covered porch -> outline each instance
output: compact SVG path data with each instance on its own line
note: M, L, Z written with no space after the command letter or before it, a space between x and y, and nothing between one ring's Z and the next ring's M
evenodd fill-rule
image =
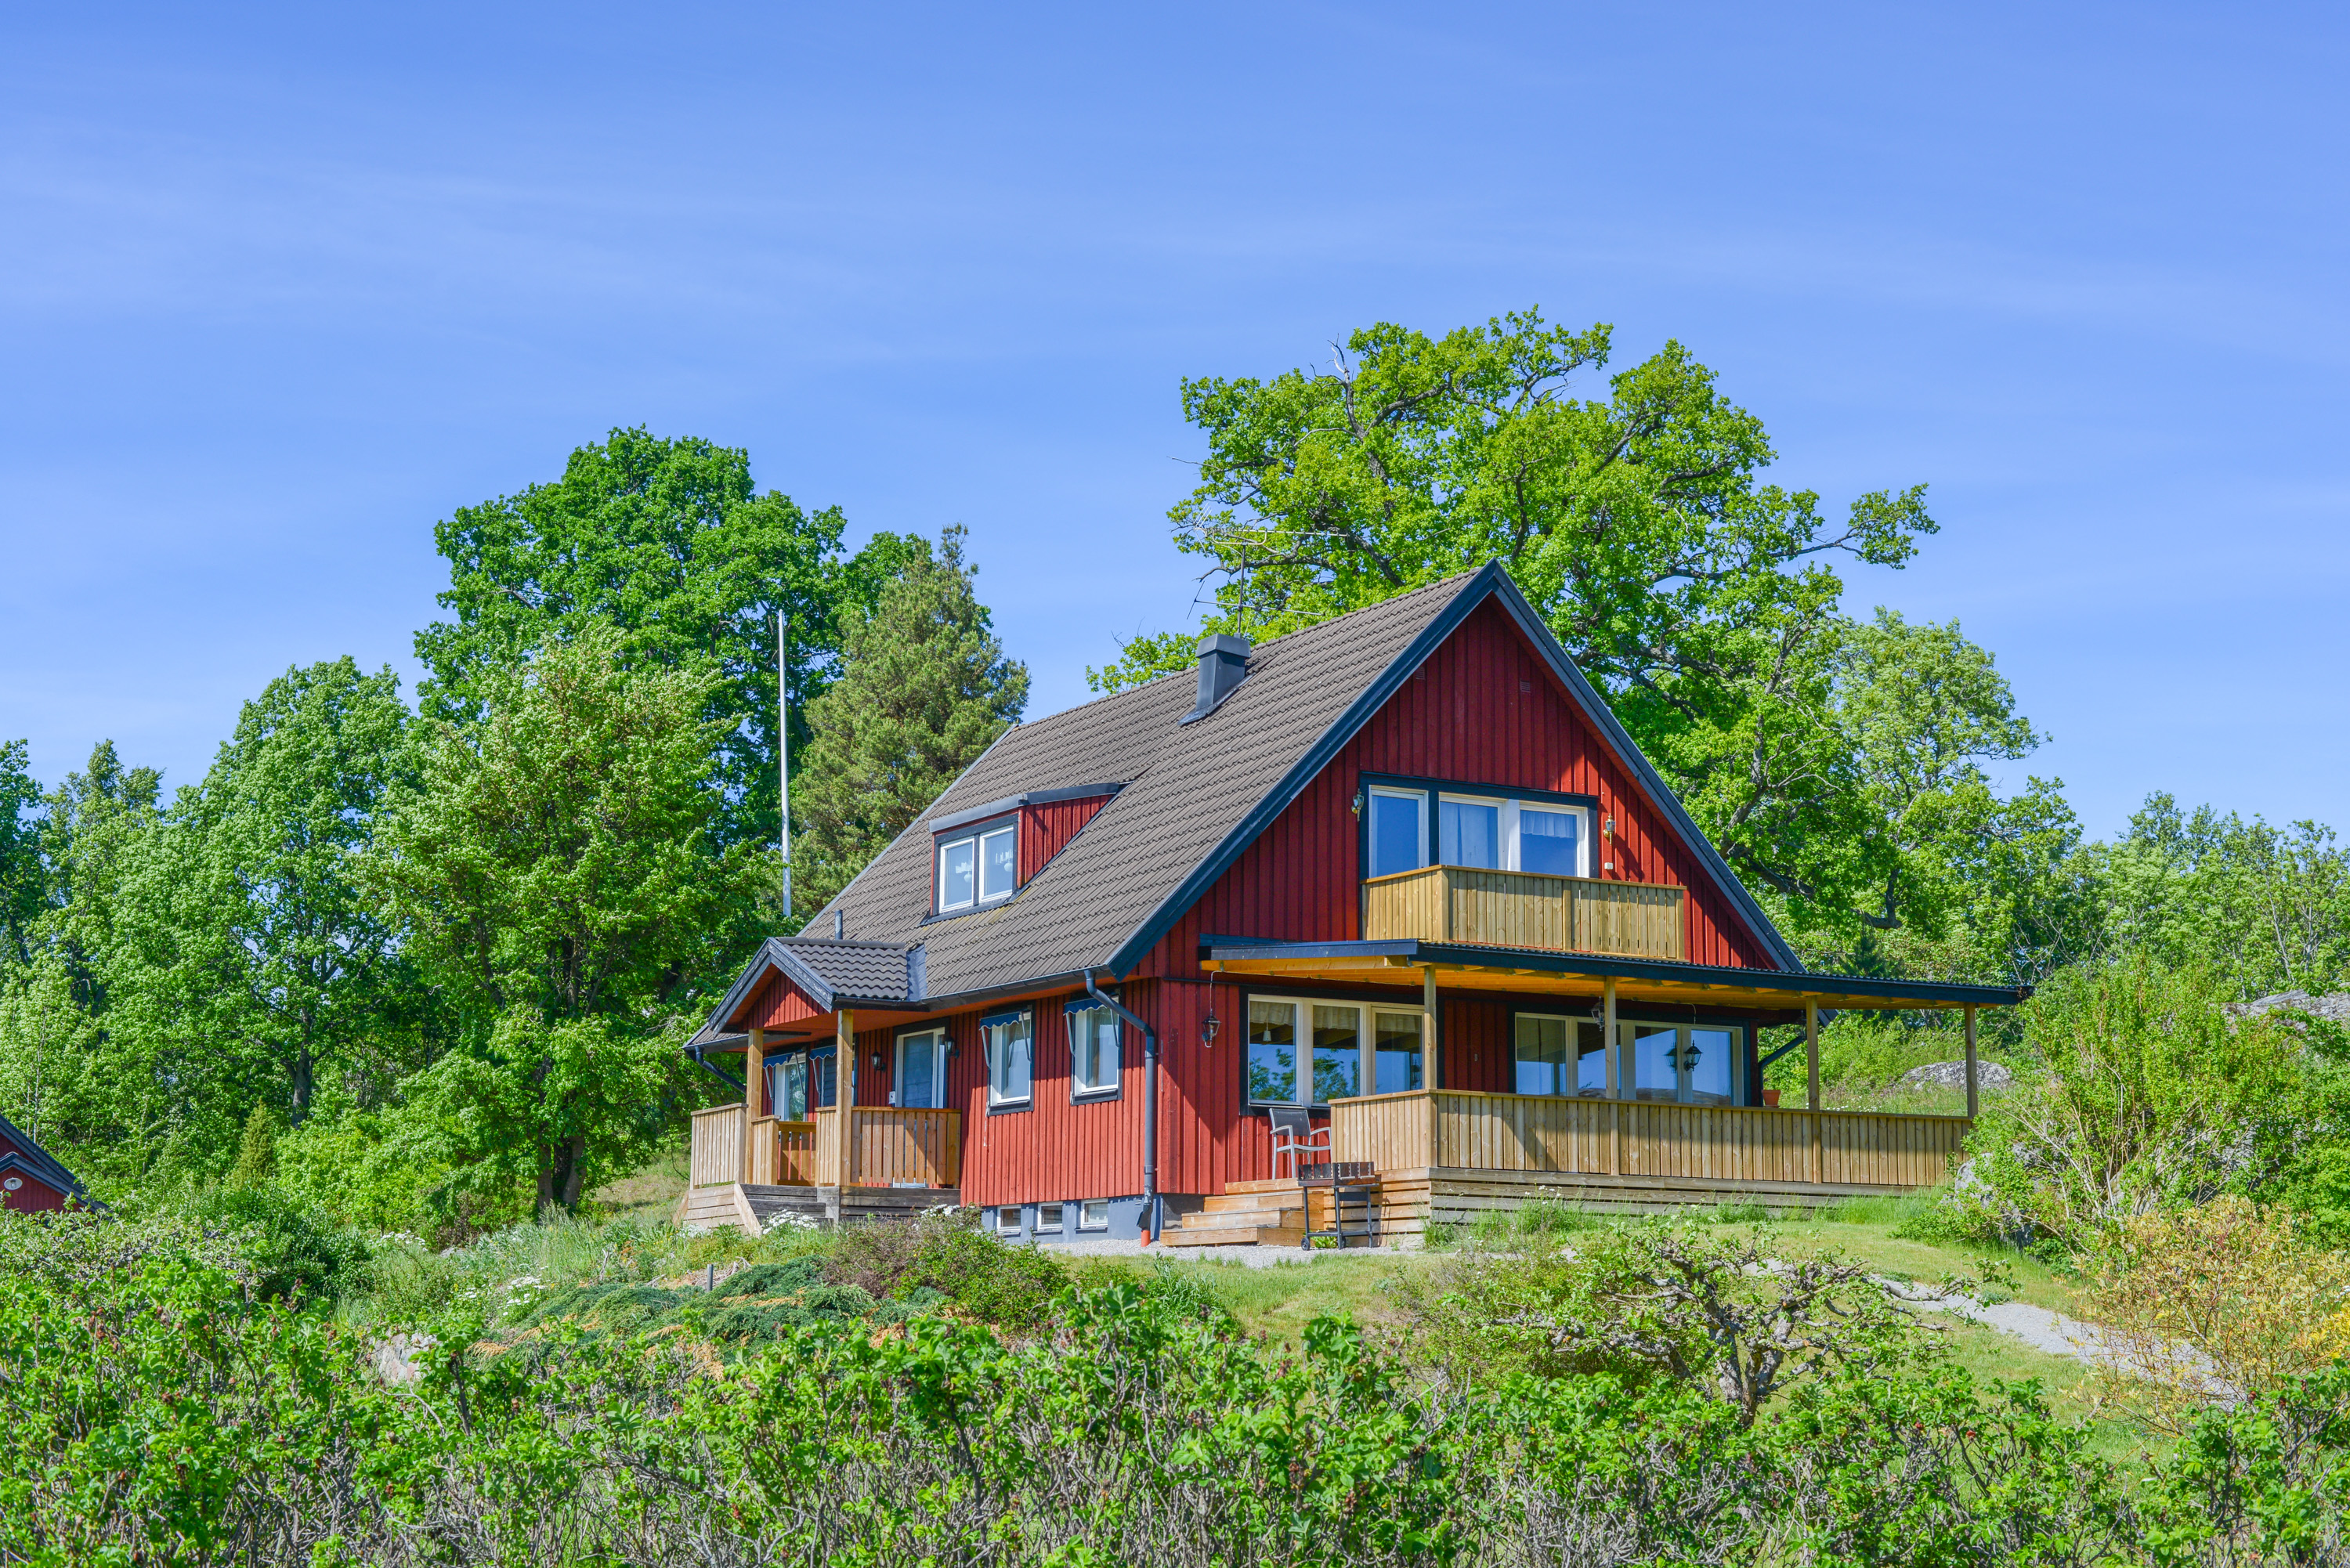
M1736 1202L1802 1210L1846 1197L1928 1188L1947 1179L1979 1110L1975 1011L2021 1002L2024 993L2010 988L1705 966L1639 953L1575 951L1399 938L1321 944L1205 939L1201 961L1209 971L1251 987L1390 992L1430 1021L1425 1060L1409 1088L1331 1099L1328 1158L1369 1165L1378 1172L1382 1238L1410 1244L1430 1224L1466 1224L1482 1211L1546 1199L1600 1210L1657 1210ZM1964 1017L1966 1116L1828 1110L1823 1106L1817 1034L1823 1015L1849 1009L1959 1011ZM1507 997L1514 1093L1499 1088L1494 1064L1472 1068L1436 1023L1454 999L1492 1005ZM1796 1047L1805 1051L1807 1104L1762 1104L1761 1066ZM1735 1033L1742 1055L1735 1069L1707 1080L1685 1065L1701 1043L1713 1050ZM1765 1054L1754 1049L1754 1030L1799 1021L1804 1031L1794 1045Z

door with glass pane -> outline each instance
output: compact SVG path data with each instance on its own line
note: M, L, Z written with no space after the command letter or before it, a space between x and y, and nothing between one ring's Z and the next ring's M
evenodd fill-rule
M772 1115L783 1121L803 1121L807 1119L809 1073L806 1055L795 1054L766 1064L768 1101Z
M944 1032L933 1030L901 1036L899 1043L899 1066L896 1105L910 1108L938 1108L945 1106Z
M1602 1026L1595 1021L1573 1017L1519 1014L1514 1027L1514 1089L1524 1095L1604 1096L1608 1086Z

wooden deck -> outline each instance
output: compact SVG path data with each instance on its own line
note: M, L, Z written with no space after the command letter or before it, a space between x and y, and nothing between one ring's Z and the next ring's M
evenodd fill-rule
M1686 956L1684 888L1440 865L1365 880L1362 932L1367 941L1408 939L1679 960Z
M961 1115L956 1110L857 1106L846 1120L851 1135L845 1148L839 1133L844 1120L833 1107L816 1109L805 1122L758 1116L745 1131L743 1105L707 1107L691 1115L688 1190L679 1208L680 1224L737 1225L756 1234L784 1210L827 1222L960 1203Z
M1339 1100L1331 1107L1333 1158L1370 1161L1381 1171L1450 1168L1692 1180L1714 1184L1795 1183L1884 1192L1931 1186L1944 1179L1972 1124L1964 1117L1747 1107L1438 1090Z

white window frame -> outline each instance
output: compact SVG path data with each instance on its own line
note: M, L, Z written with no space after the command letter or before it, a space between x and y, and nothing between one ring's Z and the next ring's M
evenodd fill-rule
M1635 1029L1675 1030L1675 1090L1671 1101L1652 1103L1700 1104L1688 1082L1691 1072L1685 1060L1690 1031L1699 1029L1727 1033L1731 1037L1728 1106L1744 1106L1747 1099L1747 1027L1734 1023L1700 1023L1619 1017L1617 1066L1617 1096L1624 1100L1637 1100L1639 1095Z
M1017 818L999 818L937 837L934 846L934 910L941 914L973 909L1007 899L1018 889ZM972 857L972 898L952 903L946 902L946 858L951 851L968 845ZM987 885L988 842L1010 835L1013 842L1013 884L997 891Z
M1368 787L1368 800L1388 799L1409 801L1415 806L1415 864L1399 871L1381 872L1377 875L1400 875L1412 870L1425 869L1431 862L1430 794L1429 790L1375 784ZM1376 845L1375 827L1366 829L1373 834L1367 845ZM1368 808L1375 814L1377 809L1375 805Z
M1076 1228L1078 1231L1106 1231L1110 1226L1110 1204L1108 1199L1093 1199L1081 1201L1077 1206L1078 1212Z
M1066 1233L1065 1205L1062 1201L1038 1204L1035 1231L1038 1235Z
M903 1106L902 1092L907 1082L905 1064L910 1052L927 1047L931 1054L932 1084L940 1100L940 1106L909 1108L941 1108L945 1098L948 1037L945 1029L935 1026L900 1033L897 1038L893 1084L889 1103L894 1106Z
M1519 815L1523 807L1577 816L1577 868L1572 873L1541 873L1589 877L1592 850L1591 811L1588 806L1552 801L1454 790L1433 791L1440 821L1441 805L1447 802L1498 807L1497 834L1501 870L1518 871L1523 869Z
M1026 1234L1024 1206L1005 1205L997 1208L994 1232L1000 1239L1021 1239Z
M1250 1096L1247 1103L1253 1106L1299 1105L1311 1108L1326 1106L1330 1102L1305 1098L1313 1087L1312 1007L1354 1009L1359 1052L1358 1083L1363 1092L1356 1097L1372 1097L1376 1089L1376 1040L1371 1015L1378 1012L1417 1015L1421 1021L1423 1090L1429 1086L1425 1082L1430 1035L1427 1009L1417 1003L1249 992L1244 1006L1243 1071L1248 1073L1247 1008L1259 1003L1284 1004L1309 1010L1297 1015L1296 1090L1301 1097L1294 1100L1262 1100Z
M1029 1108L1035 1105L1035 1010L1023 1008L1015 1014L982 1026L983 1050L987 1077L987 1092L989 1110ZM998 1031L1024 1025L1028 1068L1026 1094L1016 1096L998 1095ZM1008 1035L1003 1043L1009 1044Z
M1070 1054L1070 1080L1072 1099L1083 1100L1118 1095L1122 1090L1123 1048L1123 1020L1115 1010L1087 1000L1084 1004L1067 1007L1064 1009L1065 1029ZM1098 1013L1107 1017L1113 1034L1109 1048L1112 1059L1106 1081L1088 1084L1080 1079L1078 1065L1079 1021Z

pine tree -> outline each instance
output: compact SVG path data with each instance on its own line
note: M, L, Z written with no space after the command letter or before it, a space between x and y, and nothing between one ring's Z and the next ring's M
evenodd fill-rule
M1024 709L1029 682L1025 664L1008 659L972 587L976 568L963 559L964 528L946 528L936 557L926 551L901 567L870 614L848 628L843 677L808 709L812 749L795 783L794 906L802 914L820 909L927 807Z

